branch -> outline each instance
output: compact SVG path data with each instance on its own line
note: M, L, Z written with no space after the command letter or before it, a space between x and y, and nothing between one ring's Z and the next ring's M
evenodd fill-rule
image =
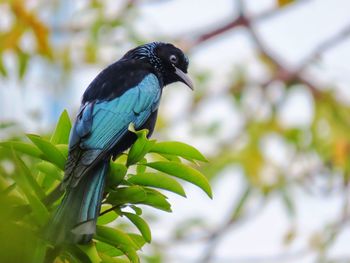
M275 54L266 46L264 42L257 33L254 27L254 24L259 21L270 18L275 15L279 14L288 8L281 8L269 10L255 17L250 17L244 13L244 1L240 0L237 0L238 11L239 15L231 21L207 33L202 34L189 44L185 45L189 50L208 41L240 26L245 27L250 34L259 52L267 58L275 66L276 71L270 80L262 84L264 88L273 82L279 80L288 83L295 81L307 86L314 97L320 97L323 95L316 86L303 74L306 68L315 60L326 51L338 44L350 35L350 24L334 36L319 44L311 54L295 69L291 69L286 67L282 59ZM310 0L306 0L295 3L298 4L304 3Z
M249 16L244 14L244 5L243 1L237 1L238 16L234 19L218 27L207 33L204 33L198 36L189 44L187 46L188 49L191 49L222 34L241 26L246 27L248 22L250 23L254 22L255 23L263 20L268 19L283 12L289 8L284 7L282 8L276 8L265 11L258 15L254 17ZM298 1L297 4L307 2L311 0L309 0Z

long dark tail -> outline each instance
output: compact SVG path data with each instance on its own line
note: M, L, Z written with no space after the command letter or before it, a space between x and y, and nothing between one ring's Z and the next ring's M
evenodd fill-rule
M96 167L90 172L83 177L76 187L67 187L66 193L61 203L55 213L48 227L48 238L54 245L66 243L88 243L92 238L96 230L96 223L100 210L104 190L105 180L108 168L108 162L104 162Z

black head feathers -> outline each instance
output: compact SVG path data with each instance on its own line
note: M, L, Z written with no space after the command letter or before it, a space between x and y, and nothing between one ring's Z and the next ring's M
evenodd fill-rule
M157 42L152 42L135 48L131 50L124 55L123 59L129 59L142 60L147 63L151 64L154 69L162 78L164 85L170 84L174 82L180 81L184 83L193 90L193 84L189 77L186 75L188 68L189 61L187 57L180 49L169 43Z

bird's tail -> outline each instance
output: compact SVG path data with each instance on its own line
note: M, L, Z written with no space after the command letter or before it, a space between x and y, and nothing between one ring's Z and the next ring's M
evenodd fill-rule
M108 162L104 162L103 164L99 165L81 179L77 186L73 187L67 187L66 193L62 201L49 224L47 234L49 240L55 245L65 243L88 243L92 238L96 230L96 223L100 210L104 190L105 180L108 168Z

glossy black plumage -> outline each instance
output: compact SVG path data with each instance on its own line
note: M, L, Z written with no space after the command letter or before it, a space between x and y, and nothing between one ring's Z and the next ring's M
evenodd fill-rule
M164 86L179 80L192 88L192 84L187 75L188 60L181 50L170 44L154 42L136 48L126 53L122 59L112 64L102 71L89 85L83 96L81 108L71 132L69 146L69 153L65 171L65 175L62 185L66 190L66 194L53 219L49 231L49 237L55 244L67 242L74 242L85 243L90 241L95 231L96 222L101 204L105 178L108 168L109 159L118 155L130 147L137 137L128 130L129 123L134 123L136 129L149 129L149 136L152 134L156 121L159 102Z

